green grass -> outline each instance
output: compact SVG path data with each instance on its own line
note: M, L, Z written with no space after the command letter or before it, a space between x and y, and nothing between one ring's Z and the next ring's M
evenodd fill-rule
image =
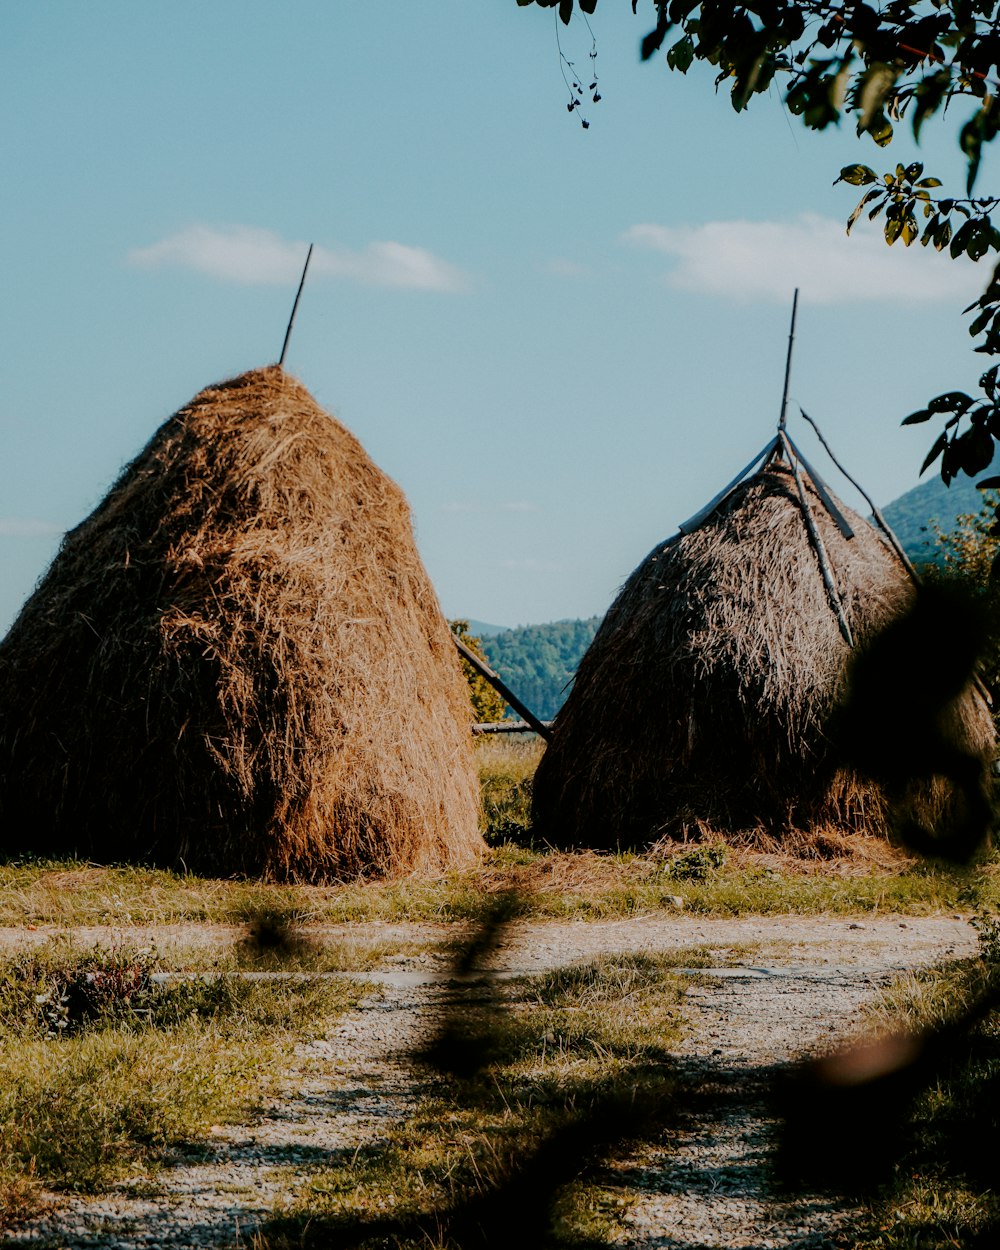
M481 867L430 879L413 877L391 882L361 882L335 886L277 885L246 881L213 879L129 866L98 867L69 861L21 860L0 865L0 927L140 927L194 922L245 926L248 917L265 913L294 917L305 925L363 922L465 922L481 920L497 890L519 890L522 915L538 918L604 919L683 908L703 916L889 913L919 914L1000 910L1000 863L995 855L974 868L956 869L918 863L901 870L872 869L852 876L823 869L822 865L777 868L741 855L694 877L678 877L669 860L641 856L536 851L508 844L489 850Z
M680 1034L683 984L664 961L644 956L616 956L507 984L503 1009L472 996L455 1023L465 1046L486 1058L485 1066L469 1079L429 1071L417 1108L371 1146L344 1152L342 1159L320 1170L268 1222L253 1244L261 1250L328 1246L349 1232L355 1246L460 1246L479 1223L510 1220L524 1244L579 1246L604 1243L630 1198L601 1160L622 1147L640 1120L648 1132L669 1113L672 1090L664 1066ZM545 1183L547 1151L564 1163L589 1142L549 1192ZM600 1117L614 1114L613 1144L600 1142Z
M480 828L487 843L494 846L507 842L531 845L531 805L533 776L544 749L544 743L534 735L524 738L517 734L482 738L476 746L482 801Z
M321 1034L345 1010L355 1005L365 987L329 978L310 977L277 983L220 975L157 983L150 975L162 966L154 952L123 947L78 952L56 942L45 949L0 959L0 1226L29 1212L42 1188L93 1193L126 1176L143 1175L170 1153L202 1142L212 1124L245 1121L277 1078L296 1039Z

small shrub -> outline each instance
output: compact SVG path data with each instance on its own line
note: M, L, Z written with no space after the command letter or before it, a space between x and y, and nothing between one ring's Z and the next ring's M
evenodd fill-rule
M725 847L721 842L697 847L674 856L669 862L667 874L670 878L680 881L697 881L704 880L715 871L723 867L726 861Z

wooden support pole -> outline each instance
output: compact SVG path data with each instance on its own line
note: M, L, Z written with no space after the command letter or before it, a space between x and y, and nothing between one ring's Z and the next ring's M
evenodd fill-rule
M898 538L875 503L863 488L847 471L834 454L815 421L800 408L801 415L813 428L821 444L835 466L843 476L862 496L871 509L876 521L884 533L913 581L918 586L922 584L922 579L910 560Z
M504 699L532 728L536 732L548 742L552 740L552 732L550 727L534 715L517 697L496 673L458 637L453 634L452 637L459 654L497 690Z
M784 431L786 424L786 414L789 389L793 347L795 334L799 289L795 288L794 294L785 370L781 408L778 429Z
M830 492L824 481L812 467L785 430L784 436L804 470L811 480L822 502L843 536L849 540L854 538L854 531L840 510L836 505Z
M680 532L686 535L696 530L761 461L773 454L780 444L777 436L763 448L754 458L725 488L697 513L679 526Z
M283 368L291 334L310 261L314 245L310 243L300 281L286 330L278 366Z
M822 539L816 526L808 500L805 487L794 453L785 433L781 431L780 436L784 442L786 452L796 484L808 532L815 550L823 579L829 598L837 616L841 632L849 646L853 648L854 640L833 575Z

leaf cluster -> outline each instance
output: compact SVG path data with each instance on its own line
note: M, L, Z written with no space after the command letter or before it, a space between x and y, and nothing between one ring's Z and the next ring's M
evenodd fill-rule
M786 81L786 106L810 128L821 130L840 121L845 110L855 116L858 131L882 147L892 141L895 125L908 116L916 140L926 120L961 96L974 100L974 109L961 129L959 142L968 162L968 194L977 177L983 145L993 140L1000 125L1000 109L995 94L1000 56L997 0L896 0L878 7L856 0L757 0L735 5L716 0L649 0L656 22L641 40L640 55L646 61L666 47L667 65L685 74L696 59L716 68L716 87L727 86L734 109L741 112L755 95L768 90L778 74ZM576 6L586 15L595 13L597 0L516 0L520 6L558 7L559 17L568 25ZM632 0L633 13L638 13L639 0Z
M917 161L881 175L865 163L846 166L836 181L867 188L848 221L848 233L864 211L872 222L881 217L887 244L916 242L975 262L1000 249L1000 231L991 221L1000 197L972 198L985 147L1000 134L1000 0L890 0L878 6L859 0L756 0L734 5L715 0L649 0L655 22L640 42L640 56L646 61L664 50L668 67L686 74L696 60L714 68L716 90L726 88L738 113L781 78L788 110L810 128L821 131L851 115L858 134L885 148L905 121L919 143L925 122L964 100L972 104L959 129L958 145L966 160L965 196L937 193L942 184ZM983 374L985 397L949 414L954 418L934 443L924 468L941 457L942 476L949 482L957 472L978 473L991 461L993 441L1000 437L1000 412L995 393L995 370ZM981 339L974 350L992 356L1000 355L1000 266L981 297L965 313L971 313L970 336ZM574 13L574 0L517 0L519 5L559 6L559 17L567 24ZM593 14L597 0L575 0L582 13ZM639 0L632 0L632 13L639 13ZM923 411L935 416L934 401Z

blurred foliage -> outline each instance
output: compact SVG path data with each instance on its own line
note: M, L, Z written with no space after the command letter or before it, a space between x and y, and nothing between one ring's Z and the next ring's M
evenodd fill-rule
M886 244L920 245L976 261L1000 252L1000 231L992 221L1000 196L975 194L984 148L1000 133L1000 8L999 0L894 0L877 6L864 2L832 3L828 0L760 0L736 5L714 0L643 0L642 9L651 25L640 40L641 60L663 54L669 69L687 74L696 61L712 68L716 92L725 89L737 114L780 81L786 110L810 129L823 130L850 117L858 135L885 149L907 126L918 143L927 121L959 113L958 145L967 165L964 187L950 190L920 162L897 163L883 174L863 162L843 166L836 180L864 190L847 223L848 232L861 215L881 223ZM990 464L1000 432L999 365L983 372L978 398L957 389L937 396L903 423L944 420L944 427L932 445L923 468L940 459L940 472L946 483L960 473L976 476ZM974 316L968 330L978 341L976 352L1000 357L1000 269L998 265L980 298L964 311ZM519 7L553 8L566 26L578 10L593 40L589 21L598 0L517 0ZM584 84L576 76L567 80L573 112L584 96ZM558 38L557 45L565 78L567 61ZM641 0L632 0L632 12L638 15Z
M937 560L927 571L928 577L954 581L971 593L983 606L986 634L980 658L981 675L994 699L994 718L1000 716L1000 580L993 572L1000 550L1000 538L995 534L994 513L1000 502L1000 493L988 492L980 512L960 515L953 530L945 532L935 525L937 544Z
M494 723L503 720L506 709L506 704L493 685L464 658L460 656L460 663L469 688L474 717L478 723ZM480 658L489 663L481 638L471 634L468 619L453 619L449 623L452 633Z

